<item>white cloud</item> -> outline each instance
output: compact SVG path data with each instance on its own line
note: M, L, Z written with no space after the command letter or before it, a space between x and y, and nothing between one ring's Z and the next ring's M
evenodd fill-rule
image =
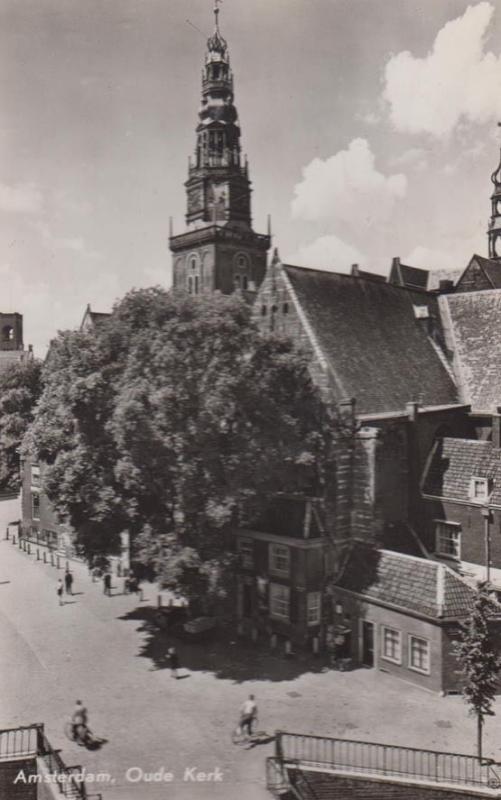
M501 112L501 57L489 52L484 52L485 36L494 12L494 6L485 1L467 8L463 16L446 23L437 35L432 49L425 58L414 57L410 52L404 51L390 58L385 69L385 86L383 96L390 105L390 119L397 130L409 133L426 133L445 140L461 122L480 124L499 119Z
M369 226L389 218L396 200L406 194L407 178L402 174L386 176L376 170L374 157L367 140L358 137L350 143L347 150L342 150L325 160L316 158L303 168L303 180L294 187L295 196L292 202L292 217L312 221L326 219L350 222L363 218L364 224Z
M39 212L42 208L43 200L42 194L38 188L32 183L9 185L4 183L0 183L0 211L11 213L26 213L30 214Z
M392 158L391 161L392 166L396 167L411 168L417 171L421 171L427 167L427 151L422 148L410 148L399 155Z
M284 263L339 272L349 272L351 265L355 263L362 264L365 260L365 256L354 247L333 235L325 235L308 244L299 247L297 251L284 259Z

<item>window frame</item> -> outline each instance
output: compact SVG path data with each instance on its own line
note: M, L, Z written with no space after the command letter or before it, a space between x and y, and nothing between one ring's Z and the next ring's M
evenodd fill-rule
M269 616L275 619L290 622L291 598L291 588L283 584L270 582L269 587ZM277 612L275 605L276 602L284 604L285 613ZM284 596L280 597L280 593L283 593Z
M270 541L268 549L268 561L270 574L281 577L285 577L289 578L291 573L291 552L289 546ZM286 562L286 566L284 567L277 566L275 560L278 554L278 558L283 557ZM281 555L276 552L278 550L283 551Z
M320 591L315 591L306 593L306 621L308 626L317 626L321 624L322 610L322 597ZM309 617L312 612L316 613L313 619ZM313 599L317 602L312 603Z
M436 519L434 520L435 528L435 551L436 555L453 559L457 561L461 561L461 524L447 520ZM454 544L455 552L449 552L439 545L445 534L445 530L440 533L439 526L447 527L450 534L454 533L457 534L457 540Z
M32 520L38 522L40 521L41 501L40 491L31 491L31 504ZM36 502L38 514L36 516L35 509L35 498L37 498L37 504Z
M489 499L491 492L490 481L488 477L476 476L472 476L470 480L469 495L470 499L477 502L483 502ZM483 491L481 494L477 494L476 488L477 484L483 486Z
M245 538L241 537L238 541L239 566L245 569L254 569L255 564L254 555L254 540L250 538Z
M402 663L402 631L387 625L381 625L381 658L384 660L394 664L401 665ZM389 655L386 651L386 633L389 632L397 635L397 648L398 656Z
M431 655L430 640L422 636L419 636L415 634L408 634L408 668L423 675L430 675L431 669ZM413 664L412 659L412 641L414 640L426 643L427 663L427 667L425 668Z

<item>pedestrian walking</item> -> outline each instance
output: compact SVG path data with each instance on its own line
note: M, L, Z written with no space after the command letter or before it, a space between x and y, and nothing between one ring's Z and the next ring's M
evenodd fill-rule
M73 585L73 575L69 569L67 569L65 573L65 578L64 578L66 594L73 595L72 587Z
M59 601L59 606L63 605L62 595L63 597L63 583L61 579L59 577L57 584L57 593Z
M107 571L104 576L103 579L103 590L105 595L110 596L111 596L111 575L109 571Z
M248 737L252 736L252 727L257 717L258 710L254 695L250 694L247 700L242 704L240 711L240 726L243 733L247 733Z
M176 678L177 680L178 676L177 671L179 667L179 658L175 647L170 647L168 653L169 664L171 673L171 677Z

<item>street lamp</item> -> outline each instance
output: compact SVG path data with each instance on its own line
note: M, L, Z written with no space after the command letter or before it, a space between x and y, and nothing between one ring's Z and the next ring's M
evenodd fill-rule
M490 524L492 520L492 514L491 509L487 506L483 506L481 509L481 514L484 519L484 537L485 559L485 565L486 569L485 578L487 584L490 584L490 564L491 556L490 549L491 551L490 542Z

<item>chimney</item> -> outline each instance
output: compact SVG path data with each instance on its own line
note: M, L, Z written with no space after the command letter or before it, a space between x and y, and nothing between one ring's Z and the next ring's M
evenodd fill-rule
M408 417L410 421L415 421L417 416L419 412L419 403L415 401L411 401L406 404L406 410Z
M492 416L492 441L494 448L499 450L501 447L501 407L497 405L495 412Z
M441 279L439 282L439 294L445 294L450 293L454 291L454 281L450 279Z
M352 264L351 269L351 276L356 277L360 276L359 275L359 265L357 264Z

